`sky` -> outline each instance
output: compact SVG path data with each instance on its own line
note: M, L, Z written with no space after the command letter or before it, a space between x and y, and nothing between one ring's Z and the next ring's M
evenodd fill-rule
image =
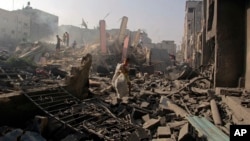
M121 20L123 16L128 16L128 23L127 28L132 31L136 31L140 29L144 30L152 40L153 43L157 43L163 40L174 40L178 46L180 43L183 35L184 29L185 1L187 0L0 0L0 8L11 11L14 10L21 9L27 5L27 2L30 2L30 7L37 9L59 16L59 25L70 25L81 26L82 18L86 21L89 28L93 28L99 25L99 20L103 20L105 17L106 25L106 29L114 29L120 28Z

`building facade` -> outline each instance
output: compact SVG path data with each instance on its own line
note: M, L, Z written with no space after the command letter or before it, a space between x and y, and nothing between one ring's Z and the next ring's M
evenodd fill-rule
M89 44L96 43L100 41L99 36L99 30L95 29L88 29L75 26L71 25L60 25L58 28L58 35L62 38L64 33L67 32L69 33L69 44L71 45L75 39L76 43L77 41L78 46L84 46L85 44Z
M250 1L248 0L234 1L236 0L204 0L204 24L202 36L202 62L204 66L212 64L214 70L213 77L213 81L214 87L245 87L245 89L250 90L250 50ZM246 78L244 80L242 83L242 78Z
M52 14L36 9L34 9L28 5L24 8L20 10L12 11L15 13L16 13L28 16L30 19L30 39L31 41L42 40L47 40L51 39L51 37L56 35L57 34L58 26L58 20L59 20L58 16Z
M167 49L169 54L176 56L176 50L177 46L174 41L169 41L166 40L162 41L161 45L162 43L162 48L166 48Z
M202 28L203 14L203 1L197 0L189 0L187 1L186 2L185 12L184 29L184 33L182 49L184 54L184 60L191 64L190 65L194 66L195 57L197 54L196 43L197 45L197 38L200 31L201 33Z
M0 27L0 42L19 42L23 40L28 40L26 39L30 38L30 18L27 16L20 13L16 13L14 12L1 9L0 10L0 20L1 18Z

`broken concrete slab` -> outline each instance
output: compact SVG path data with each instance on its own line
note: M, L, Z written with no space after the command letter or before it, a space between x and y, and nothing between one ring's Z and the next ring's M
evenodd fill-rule
M221 125L222 123L219 111L215 100L213 98L210 102L212 115L214 122L215 125Z
M171 128L178 128L182 126L187 123L189 122L185 120L182 121L176 121L168 123L166 124Z
M142 108L147 108L148 107L150 103L149 103L145 101L143 101L140 106Z
M141 128L139 128L131 134L128 138L129 141L138 141L145 140L149 140L149 136L147 132L145 132L147 131Z
M164 116L162 117L160 117L160 125L165 126L166 124L166 117Z
M224 102L225 102L233 112L233 114L237 115L240 119L243 119L242 123L245 124L250 124L250 109L248 108L246 108L240 105L241 100L240 99L239 97L229 96L222 96L223 103Z
M234 123L238 125L244 124L244 119L237 116L238 115L233 114L232 117L233 124Z
M157 137L160 138L170 138L171 136L171 131L169 126L161 126L157 128Z
M151 119L149 120L143 124L143 128L145 129L149 129L154 128L158 126L159 126L160 120L161 119Z
M149 114L145 114L147 115L142 116L143 121L146 122L150 120Z
M189 130L189 125L190 127L189 123L186 123L181 129L179 133L178 140L179 141L184 141L193 140L193 137L190 135Z
M157 139L153 139L152 141L176 141L174 139L170 138L161 138Z
M162 96L160 100L160 106L163 108L169 109L175 112L177 116L184 117L189 114L183 109L174 103L169 99L163 96Z

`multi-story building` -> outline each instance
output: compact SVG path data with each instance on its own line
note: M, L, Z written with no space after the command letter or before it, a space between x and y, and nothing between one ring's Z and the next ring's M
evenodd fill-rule
M250 90L250 25L250 0L242 0L238 1L232 0L204 0L204 24L202 38L202 62L204 66L208 65L213 64L214 74L213 83L215 87L240 87L244 88L245 84L245 89Z
M16 13L9 11L1 9L0 10L0 20L1 18L0 27L0 41L3 42L18 42L23 40L27 40L30 36L30 18L20 13Z
M26 7L20 10L13 11L13 13L16 13L25 15L29 17L30 17L30 37L31 41L42 40L47 40L49 39L57 33L58 27L58 16L36 9L33 9L33 8L29 6L29 3Z
M184 59L190 63L191 64L193 64L193 61L195 57L196 53L195 44L196 46L197 35L202 29L203 11L203 6L202 4L203 2L199 0L188 0L187 2L186 0L186 5L185 12L186 10L184 25L184 32L183 45Z
M177 47L174 41L168 41L164 40L163 42L162 40L162 47L167 49L169 54L176 56L176 49Z

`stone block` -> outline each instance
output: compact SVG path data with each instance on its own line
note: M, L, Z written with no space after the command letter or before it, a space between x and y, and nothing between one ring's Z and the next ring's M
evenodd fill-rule
M145 114L147 115L142 116L143 121L146 122L150 120L149 114Z
M158 126L160 122L160 120L158 119L151 119L149 120L143 124L143 128L146 129L151 129Z
M170 138L171 136L171 131L169 126L165 126L163 127L158 127L157 132L158 139L159 138Z

